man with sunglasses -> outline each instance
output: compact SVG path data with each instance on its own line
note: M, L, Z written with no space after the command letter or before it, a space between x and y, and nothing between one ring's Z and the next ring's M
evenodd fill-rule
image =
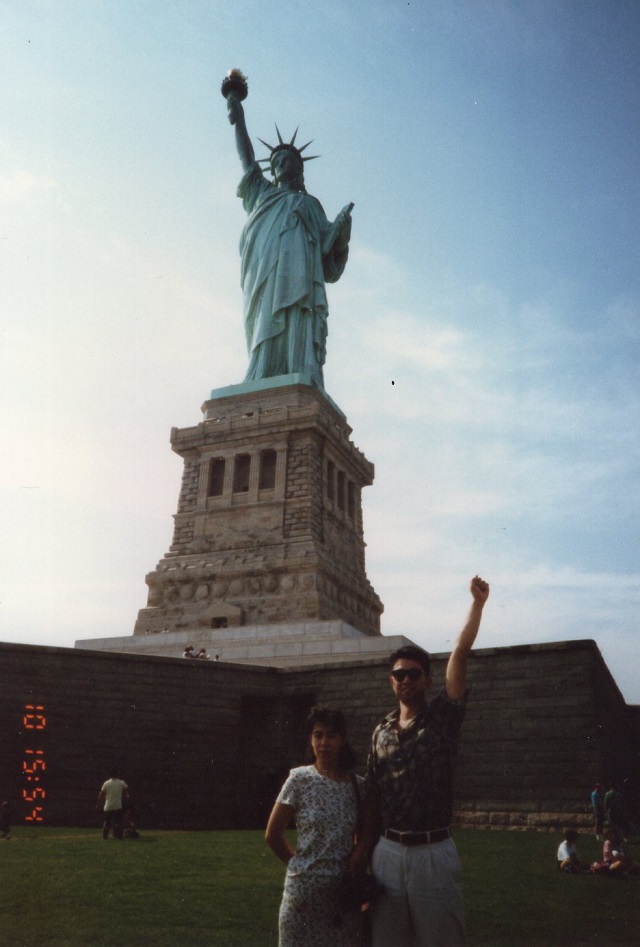
M454 947L465 943L464 915L460 861L450 831L453 803L453 765L460 727L465 713L467 660L479 630L483 608L489 594L489 584L476 575L469 584L473 601L466 624L459 635L447 665L444 692L427 702L427 693L431 683L429 654L413 645L405 646L390 656L390 682L399 704L374 730L367 766L364 830L351 862L352 870L359 871L373 848L372 871L384 890L373 912L373 946L380 947Z

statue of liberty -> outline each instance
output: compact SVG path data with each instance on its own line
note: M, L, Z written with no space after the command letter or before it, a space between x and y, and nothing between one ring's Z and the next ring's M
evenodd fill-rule
M236 145L244 173L237 192L248 215L240 242L241 281L244 297L244 320L249 359L246 381L293 373L307 373L315 386L323 389L323 366L325 361L328 311L325 283L338 281L347 263L351 224L351 204L344 208L333 223L328 220L319 201L305 191L304 162L318 156L302 157L310 142L300 148L295 145L297 130L290 142L285 142L276 126L279 143L274 146L261 142L270 150L270 158L260 160L270 163L273 181L267 179L255 158L254 149L248 134L241 102L247 95L246 80L238 70L232 70L221 88L227 100L229 121L235 127Z

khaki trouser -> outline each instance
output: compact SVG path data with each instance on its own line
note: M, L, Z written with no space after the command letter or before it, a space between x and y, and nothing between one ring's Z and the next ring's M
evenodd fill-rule
M373 947L460 947L465 944L464 913L461 864L453 840L449 839L437 843L414 846L406 846L381 837L375 848L372 862L373 872L378 882L384 886L385 893L376 904L373 915Z

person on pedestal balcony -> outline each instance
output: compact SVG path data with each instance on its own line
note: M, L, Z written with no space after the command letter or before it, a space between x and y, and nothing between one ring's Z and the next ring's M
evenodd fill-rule
M325 361L328 311L325 282L337 282L345 269L351 230L351 205L341 210L333 224L328 220L320 203L305 191L303 162L312 158L301 156L308 144L299 149L295 145L295 134L290 142L284 142L278 130L279 142L275 147L264 143L271 151L270 162L274 182L267 180L255 159L254 150L246 128L243 106L236 94L226 95L230 123L235 126L236 143L244 174L237 192L248 215L240 245L245 331L250 360L245 381L293 373L307 373L316 387L324 389L323 366Z

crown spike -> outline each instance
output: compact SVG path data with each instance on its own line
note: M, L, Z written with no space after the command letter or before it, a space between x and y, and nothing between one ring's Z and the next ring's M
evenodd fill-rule
M301 154L313 141L313 139L302 146L298 149Z
M272 152L275 150L275 146L272 146L259 137L258 139L259 141ZM267 159L262 159L265 160L269 160Z
M308 156L302 157L302 161L304 162L316 159L322 156L318 155L314 155L316 156Z
M277 124L275 126L279 141L280 146L281 145L285 143L279 130Z
M298 126L295 131L291 140L290 143L291 146L294 146L297 134L298 134L299 126Z

